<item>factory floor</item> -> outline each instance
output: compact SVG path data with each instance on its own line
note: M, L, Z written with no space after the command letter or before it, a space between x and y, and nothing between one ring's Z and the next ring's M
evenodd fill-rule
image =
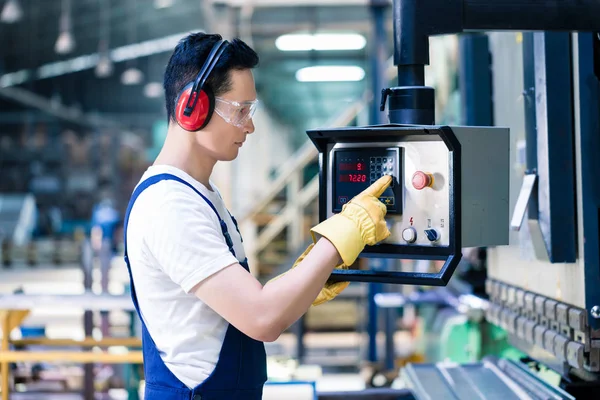
M11 400L83 400L84 398L81 394L77 394L59 393L55 394L43 393L11 393ZM126 400L128 397L118 396L112 396L108 394L95 394L95 400Z
M368 377L362 376L359 372L365 358L367 345L367 336L364 331L356 332L326 332L320 333L310 332L305 335L304 342L306 349L305 366L291 366L292 373L285 369L287 360L296 363L294 359L297 343L296 336L292 333L284 333L276 342L267 344L267 353L282 363L270 369L275 371L275 380L281 381L292 380L315 381L317 392L327 392L344 390L359 391L365 388ZM64 265L58 268L48 265L41 265L34 269L18 266L2 272L3 278L0 282L0 293L10 293L19 288L23 289L27 293L80 293L82 289L82 271L77 265ZM55 337L82 336L82 310L60 310L40 309L32 312L26 321L29 326L44 325L48 335ZM19 389L11 392L10 400L35 400L39 399L56 400L72 400L84 399L80 393L50 393L57 389L28 387L26 392L19 393ZM121 291L128 278L123 269L113 268L110 274L109 291L117 293ZM397 332L394 339L397 355L411 352L413 344L408 332ZM95 398L101 400L127 400L127 393L123 390L114 390L107 394L97 394ZM123 312L114 312L110 322L122 327L127 325L130 316ZM379 358L384 359L385 337L381 333L377 338ZM99 291L100 273L96 268L94 272L94 289ZM269 399L278 397L264 396Z
M342 390L356 391L363 390L365 386L364 382L358 374L329 374L319 378L316 382L316 389L318 393L330 392ZM84 400L83 394L75 393L58 393L54 394L46 392L34 393L18 393L12 392L9 400ZM106 394L99 393L95 394L94 400L127 400L127 394L125 390L115 389ZM265 399L277 398L272 396L272 392L268 386L265 390Z
M365 336L358 333L347 332L345 333L308 333L305 338L307 361L305 365L298 366L295 362L292 349L295 349L296 339L293 334L285 334L276 342L271 345L278 346L272 351L279 353L275 358L282 360L281 365L268 365L272 382L284 382L293 381L314 382L316 391L321 394L329 392L350 391L360 391L366 389L369 377L368 372L362 371ZM58 393L61 389L58 382L53 385L48 381L44 386L28 385L12 391L10 400L73 400L86 399L79 393ZM302 387L291 387L287 385L266 385L263 400L278 400L284 398L288 400L312 400L311 388L306 385ZM108 394L97 393L94 400L128 400L126 391L122 389L111 389ZM406 333L398 332L395 336L396 350L400 348L399 343L403 343L407 346L408 337ZM380 335L377 340L380 356L384 354L384 337ZM293 365L286 367L286 360L291 361ZM293 391L284 395L281 391ZM322 364L322 360L328 360L328 363ZM74 387L82 387L80 383Z

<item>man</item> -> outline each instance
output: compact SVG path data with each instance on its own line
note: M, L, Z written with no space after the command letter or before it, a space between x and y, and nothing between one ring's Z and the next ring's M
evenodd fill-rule
M263 342L273 341L312 305L332 299L349 283L326 283L333 269L353 264L365 245L373 245L390 235L384 220L386 208L377 198L390 183L391 177L383 178L349 203L341 213L312 228L314 241L290 271L263 286L249 273L241 238L235 220L229 213L210 176L216 162L234 160L248 135L254 132L252 117L257 102L252 70L259 62L256 53L240 40L223 41L219 35L191 34L178 44L166 68L164 84L169 125L166 140L154 164L145 172L132 196L125 220L125 255L132 284L132 297L142 321L146 399L174 400L205 399L260 399L266 376L266 360Z

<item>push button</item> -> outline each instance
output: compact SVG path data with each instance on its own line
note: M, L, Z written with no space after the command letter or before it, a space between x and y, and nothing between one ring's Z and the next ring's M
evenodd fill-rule
M412 179L412 184L415 189L420 190L425 189L423 188L430 187L433 183L433 178L432 174L426 173L422 171L418 171L413 174Z
M412 228L407 228L403 230L402 235L403 240L404 240L408 243L413 243L416 241L417 237L417 233L415 229L411 227Z

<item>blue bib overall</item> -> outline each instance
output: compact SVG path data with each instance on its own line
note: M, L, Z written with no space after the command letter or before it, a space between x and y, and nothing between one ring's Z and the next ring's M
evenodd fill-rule
M127 251L127 227L131 210L138 196L148 187L162 180L174 180L186 185L196 192L211 208L216 214L219 220L222 232L230 251L235 256L233 244L226 225L211 202L191 185L178 177L170 174L160 174L144 180L135 190L129 203L124 222L124 248L125 260L130 277L132 300L142 323L142 342L144 361L144 370L146 383L145 390L145 400L258 400L262 398L263 386L267 379L266 366L266 355L263 343L255 340L242 333L232 325L228 326L216 366L211 375L197 387L190 389L174 376L161 359L159 352L142 319L137 299ZM246 259L241 264L245 269L250 271ZM232 218L237 230L237 222Z

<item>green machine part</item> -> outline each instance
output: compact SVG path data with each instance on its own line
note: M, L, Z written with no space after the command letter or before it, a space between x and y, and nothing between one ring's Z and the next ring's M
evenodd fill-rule
M480 361L484 356L494 356L514 360L518 360L526 355L509 344L507 332L501 328L489 323L483 318L476 320L451 308L423 307L419 311L424 321L424 334L421 346L428 362L449 361L459 363L468 363Z

